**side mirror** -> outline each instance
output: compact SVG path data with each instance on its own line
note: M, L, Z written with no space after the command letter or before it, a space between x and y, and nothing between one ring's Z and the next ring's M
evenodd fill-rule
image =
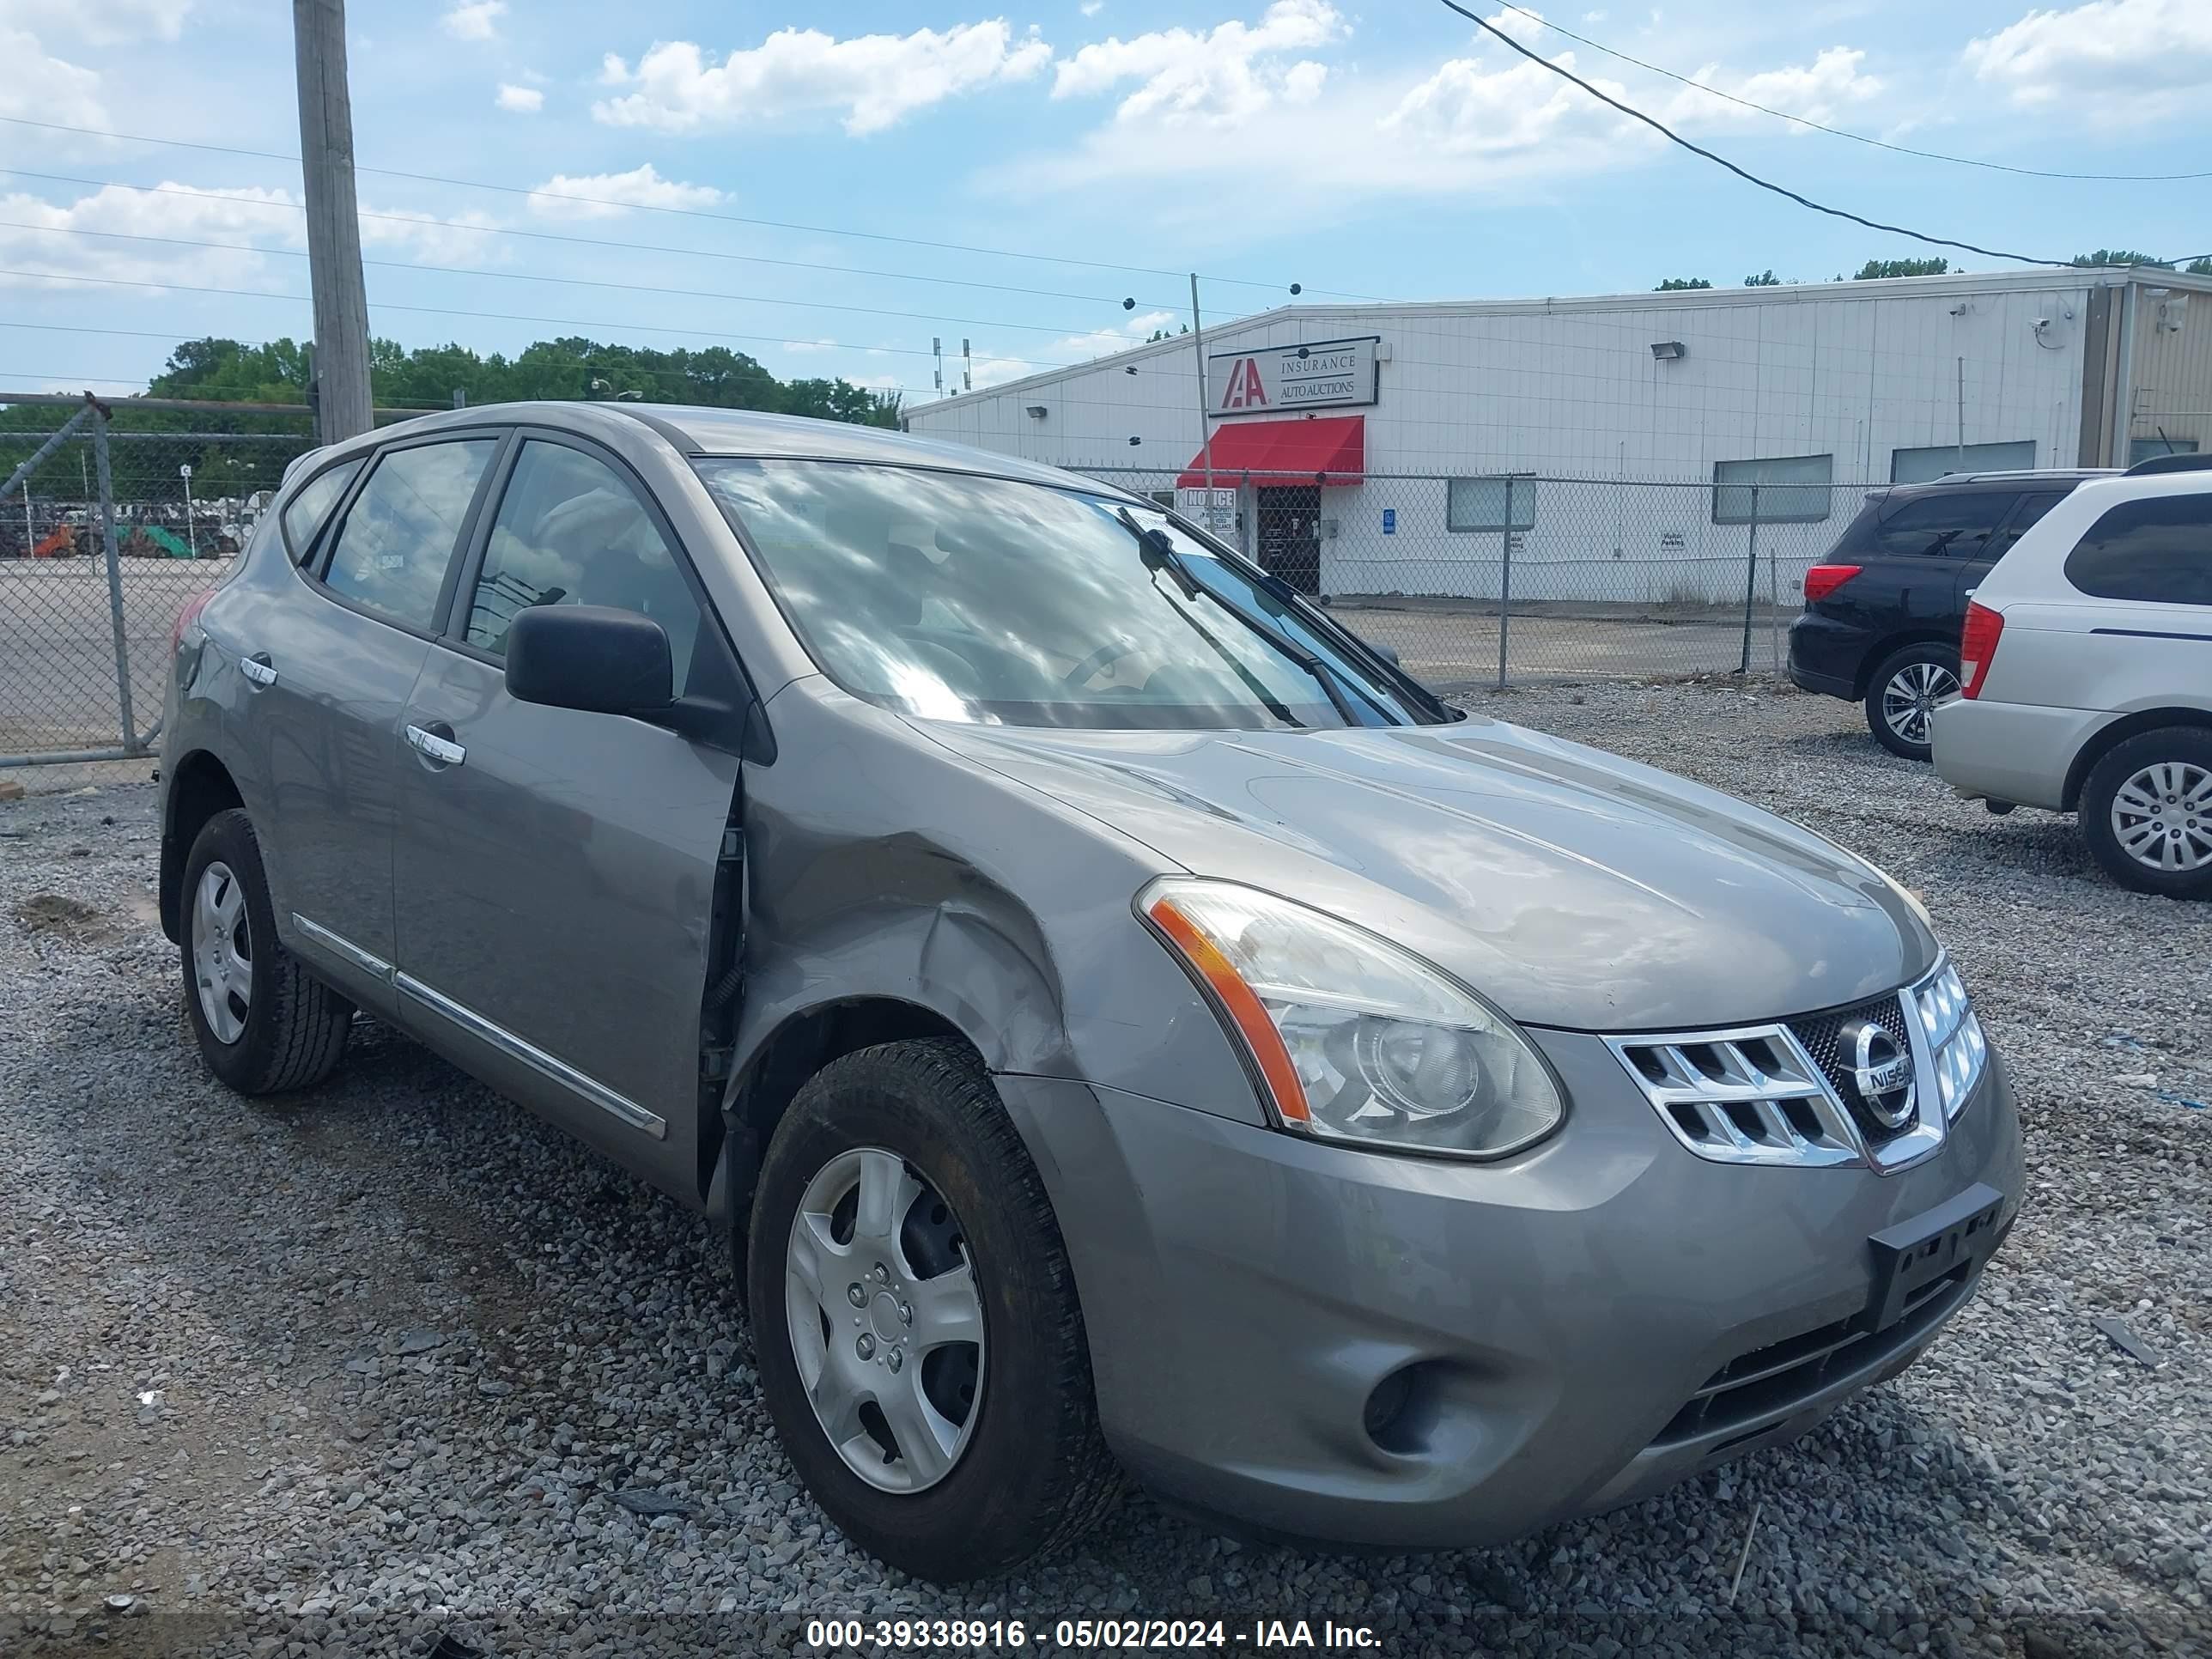
M635 611L605 607L538 605L519 611L510 623L506 641L505 684L509 695L522 702L591 712L650 715L664 713L673 702L672 659L667 634L657 622Z
M1368 644L1370 650L1388 662L1394 667L1402 667L1400 653L1393 645L1369 640Z

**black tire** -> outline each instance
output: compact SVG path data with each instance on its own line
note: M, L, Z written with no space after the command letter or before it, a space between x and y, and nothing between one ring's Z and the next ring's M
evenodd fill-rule
M216 814L201 828L186 860L179 917L184 1000L202 1055L217 1079L242 1094L259 1095L312 1086L327 1078L343 1055L355 1007L349 1001L312 976L278 941L264 865L253 827L246 811L233 808ZM252 985L240 1030L228 1041L214 1029L200 994L195 960L194 906L207 868L219 862L231 872L243 901L252 969Z
M2191 769L2187 775L2212 775L2212 730L2191 726L2170 726L2137 734L2118 744L2098 761L2085 781L2078 805L2079 823L2092 854L2115 881L2135 890L2183 900L2212 898L2212 861L2192 870L2159 870L2139 860L2123 845L2113 821L2115 803L2124 784L2146 769L2166 763ZM2203 838L2212 839L2212 811L2189 814L2185 799L2172 827L2183 832L2178 845L2202 856Z
M1931 760L1932 746L1923 735L1917 739L1892 723L1894 709L1886 705L1892 683L1910 671L1948 678L1948 696L1957 695L1960 664L1957 648L1930 641L1905 646L1882 659L1869 678L1863 707L1870 732L1887 750L1905 758L1923 763Z
M770 1139L751 1211L747 1273L754 1346L764 1398L785 1448L803 1481L832 1521L855 1543L892 1566L941 1584L999 1574L1067 1546L1101 1518L1121 1491L1121 1474L1100 1434L1085 1328L1065 1245L1039 1176L975 1054L956 1041L894 1042L836 1059L802 1087ZM865 1146L891 1152L951 1209L982 1304L985 1359L970 1436L947 1474L920 1492L886 1492L854 1474L814 1415L787 1325L787 1255L794 1219L810 1182L841 1155Z

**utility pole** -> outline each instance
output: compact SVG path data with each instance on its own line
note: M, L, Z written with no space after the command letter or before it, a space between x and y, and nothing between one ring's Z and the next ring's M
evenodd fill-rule
M368 431L373 425L368 319L360 246L343 0L293 0L297 90L314 326L318 438L327 444Z
M1223 533L1214 521L1213 476L1210 444L1209 402L1206 384L1206 360L1200 315L1198 278L1194 271L1190 276L1192 307L1192 333L1196 365L1198 398L1201 426L1201 453L1206 500L1204 519L1208 531ZM1233 515L1230 530L1234 530Z

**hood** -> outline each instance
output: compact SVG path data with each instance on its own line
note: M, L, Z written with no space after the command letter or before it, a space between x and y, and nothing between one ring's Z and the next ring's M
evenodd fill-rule
M1038 790L1198 874L1243 881L1319 908L1395 940L1450 971L1522 1022L1604 1032L1738 1024L1836 1006L1896 988L1932 966L1937 946L1911 905L1873 868L1820 836L1719 793L1607 753L1473 715L1452 726L1268 732L1078 732L928 723L929 735L973 761Z

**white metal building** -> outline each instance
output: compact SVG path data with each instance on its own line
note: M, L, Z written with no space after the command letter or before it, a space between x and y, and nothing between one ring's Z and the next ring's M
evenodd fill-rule
M1756 484L1764 550L1782 547L1784 588L1859 507L1862 488L1965 470L2128 463L2147 453L2212 446L2212 278L2142 269L2031 271L1528 301L1286 307L1206 331L1203 427L1196 350L1188 334L907 410L909 430L1124 480L1178 498L1289 578L1322 592L1493 596L1501 556L1510 551L1515 593L1541 597L1717 598L1742 592L1742 549Z

